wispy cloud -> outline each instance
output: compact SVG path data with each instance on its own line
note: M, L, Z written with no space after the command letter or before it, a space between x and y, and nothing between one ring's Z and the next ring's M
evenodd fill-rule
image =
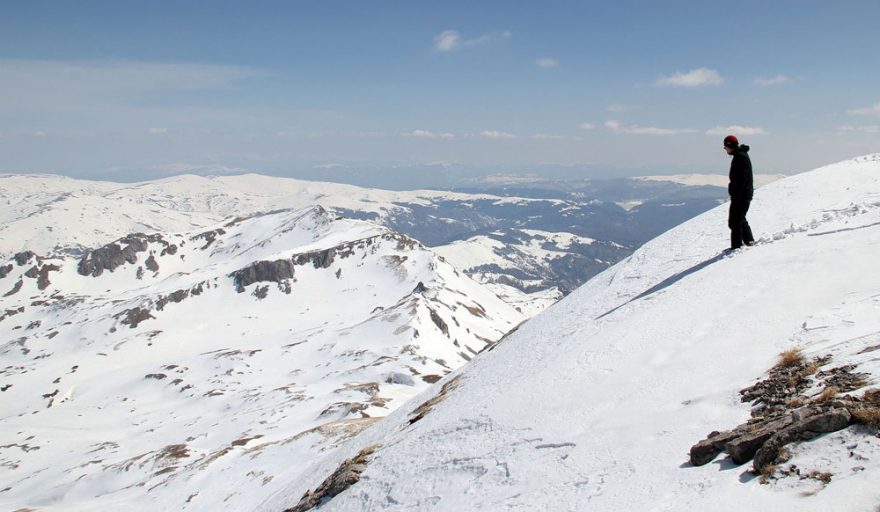
M678 87L691 88L707 86L719 86L725 81L722 77L716 70L705 68L699 68L686 72L677 72L668 76L662 76L655 81L655 85L660 86Z
M506 132L490 130L485 130L487 131L482 131L478 136L482 138L495 139L512 139L516 138L516 135Z
M738 125L722 126L719 125L706 131L706 135L721 136L725 136L729 134L734 134L738 136L747 136L768 135L768 132L764 128L758 127L750 127Z
M791 78L785 75L781 74L776 74L778 75L768 78L757 77L753 81L754 84L765 87L779 85L787 83L791 81Z
M595 124L587 122L580 124L580 128L586 130L592 130L596 128Z
M613 104L607 106L605 110L611 113L620 113L634 111L639 109L640 107L633 105L617 104Z
M400 134L405 137L425 138L434 139L450 139L455 138L454 134L446 132L434 132L426 130L417 129L410 132Z
M530 136L531 139L540 140L561 140L566 138L565 136L556 134L537 133Z
M336 169L347 168L347 166L341 164L335 163L327 163L323 164L315 165L314 168L318 169L327 170Z
M841 133L847 133L860 132L864 133L875 134L880 133L880 126L876 125L858 126L845 125L837 128L837 131Z
M545 69L554 68L559 65L559 61L556 59L548 57L543 57L536 60L536 65L540 67Z
M647 127L636 125L622 125L618 120L610 120L605 122L604 126L610 131L614 133L624 134L662 136L669 136L690 133L695 133L694 129L687 128L683 129L678 129L651 127Z
M880 116L880 101L874 105L869 107L865 107L848 110L848 114L855 116Z
M441 53L450 52L466 48L478 46L501 40L509 39L512 35L511 31L492 32L473 38L466 39L457 30L445 30L434 37L434 50Z
M168 132L167 128L149 128L148 131L149 134L159 135L162 134L167 134Z

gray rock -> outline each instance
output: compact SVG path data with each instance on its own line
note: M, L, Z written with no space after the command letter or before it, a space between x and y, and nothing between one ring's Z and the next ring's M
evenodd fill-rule
M274 282L279 283L294 276L294 271L295 265L291 260L285 259L271 261L262 261L256 262L244 268L234 272L229 275L234 280L237 292L242 293L248 285L258 282Z

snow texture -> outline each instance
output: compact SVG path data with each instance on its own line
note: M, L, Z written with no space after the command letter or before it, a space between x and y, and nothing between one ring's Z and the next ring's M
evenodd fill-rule
M792 447L791 465L831 474L830 482L783 477L763 485L747 464L738 466L723 456L702 467L688 464L688 448L714 430L728 429L749 419L750 405L740 402L739 391L763 377L782 351L799 347L808 357L832 354L831 367L852 364L870 376L867 389L877 389L880 364L880 275L876 264L880 246L880 158L879 154L850 160L775 182L757 191L749 218L760 240L756 246L727 253L726 205L716 208L660 236L538 316L438 385L449 384L441 397L439 386L421 395L335 453L301 473L308 477L289 481L287 488L264 501L258 511L279 510L291 505L362 447L379 444L359 482L323 505L321 511L432 510L543 510L638 511L723 510L875 511L880 502L880 446L876 430L857 425Z
M0 510L244 510L291 479L302 478L312 461L331 453L339 444L475 356L521 322L524 316L412 239L367 222L339 219L319 206L234 220L189 233L133 235L81 257L43 257L26 252L0 264L0 340Z

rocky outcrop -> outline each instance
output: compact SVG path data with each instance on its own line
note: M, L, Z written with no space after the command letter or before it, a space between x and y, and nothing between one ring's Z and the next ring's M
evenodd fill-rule
M181 289L174 292L166 296L161 296L156 302L156 309L160 311L164 310L164 307L169 303L178 303L182 301L188 297L190 293L188 290Z
M218 237L226 234L225 230L221 228L217 228L219 229L209 231L192 236L190 240L194 242L196 241L203 240L205 244L199 249L205 250L213 244ZM226 225L229 226L234 224L232 223Z
M114 316L117 318L122 318L121 323L130 326L130 328L136 328L138 324L148 319L153 319L155 318L151 313L149 308L145 307L138 307L134 308L128 309Z
M14 268L12 264L11 263L6 265L0 266L0 279L5 278L13 269Z
M49 273L53 271L60 271L61 267L53 264L48 264L40 266L36 265L30 268L24 275L29 278L37 279L38 290L45 290L51 283L49 279Z
M31 251L24 251L14 255L14 260L18 266L23 266L27 264L35 255L35 253Z
M85 276L99 277L105 269L110 272L127 263L132 264L136 262L138 253L146 251L149 243L161 242L168 245L159 234L147 235L140 233L135 233L97 249L85 253L80 260L78 267L78 273Z
M280 283L285 280L290 279L294 276L294 262L288 259L281 259L273 261L261 261L253 263L249 266L229 274L233 279L237 292L242 293L248 285L258 282L271 282Z
M3 297L8 297L13 295L19 292L21 289L23 285L23 281L21 278L14 284L12 289L3 295Z
M155 258L155 257L152 253L147 259L144 264L147 269L153 272L157 272L159 269L159 265Z
M796 442L811 440L822 434L841 430L866 416L865 411L873 410L874 393L869 392L862 398L851 396L836 397L841 390L851 391L868 384L863 374L854 373L853 365L821 371L817 370L831 361L830 355L807 361L798 354L784 355L784 360L770 371L768 377L740 392L742 401L753 403L751 419L729 431L714 432L690 448L690 463L695 466L707 464L722 452L726 452L734 463L743 464L753 460L753 470L766 476L772 473L785 445ZM817 378L825 387L820 395L809 397L804 394Z
M369 456L374 453L378 446L374 445L362 449L356 457L346 460L326 479L314 490L307 491L295 506L284 510L284 512L305 512L325 503L344 491L359 481L362 473L366 470Z

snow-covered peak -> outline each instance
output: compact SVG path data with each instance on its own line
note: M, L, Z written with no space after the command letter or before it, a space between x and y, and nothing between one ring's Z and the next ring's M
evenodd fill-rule
M185 233L134 233L80 255L46 257L26 251L0 263L0 358L0 429L5 435L0 451L0 508L54 510L159 509L163 510L244 509L308 467L315 460L493 344L523 320L524 316L412 239L368 222L340 218L318 206L230 220Z
M783 406L802 416L824 397L857 397L878 386L880 375L880 274L875 270L880 243L880 155L869 155L775 182L757 191L748 217L760 244L731 253L722 252L728 243L726 206L719 207L662 235L524 325L497 346L309 470L307 479L291 479L287 489L264 501L259 510L280 510L296 504L308 489L315 489L346 460L361 452L366 463L358 482L322 505L322 510L732 510L873 510L880 500L875 482L880 474L880 445L876 428L856 424L809 441L793 443L762 479L724 454L697 468L689 464L689 449L709 434L761 419L764 413L741 401L740 391L764 377L783 352L795 349L815 365L795 385L799 394ZM831 389L829 374L857 373L847 389Z

